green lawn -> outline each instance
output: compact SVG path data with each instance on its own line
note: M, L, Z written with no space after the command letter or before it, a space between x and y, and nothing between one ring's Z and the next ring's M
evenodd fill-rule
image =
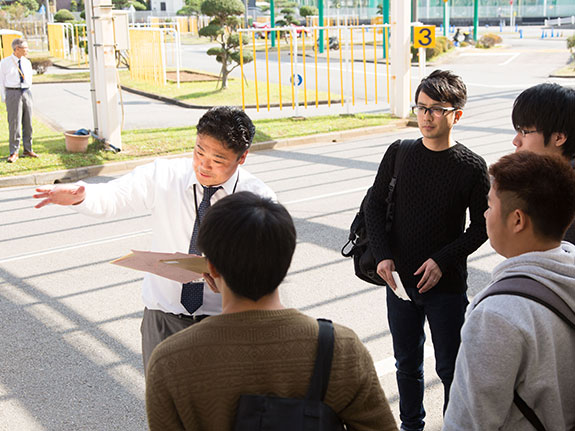
M101 145L95 142L90 144L86 153L68 153L65 149L64 134L55 131L35 117L34 122L34 151L40 155L39 159L21 158L15 163L10 164L5 161L8 154L8 133L6 125L6 112L4 104L0 104L0 120L3 124L0 128L0 176L20 175L104 164L110 162L180 153L190 151L195 141L195 127L187 127L163 129L147 129L126 131L122 133L123 150L116 154L103 150ZM366 114L354 116L336 116L314 117L302 120L284 119L259 120L254 122L257 130L254 142L262 142L306 135L388 124L392 118L387 114Z

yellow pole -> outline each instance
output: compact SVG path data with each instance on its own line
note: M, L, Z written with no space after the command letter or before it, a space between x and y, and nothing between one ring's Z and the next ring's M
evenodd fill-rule
M80 63L80 51L79 40L78 29L78 25L74 25L74 29L76 45L77 53L78 57L77 60L77 64L79 67Z
M269 112L270 108L270 99L269 78L269 66L268 45L268 34L267 30L264 34L265 47L266 67L266 76L267 98L267 109Z
M315 103L316 109L318 106L318 82L317 61L318 48L317 33L317 29L314 29L314 50L315 56L314 54L315 68Z
M281 111L282 109L282 94L281 73L281 54L280 45L281 43L280 32L278 29L277 34L277 40L278 46L277 44L278 60L278 71L279 93L279 105Z
M378 97L377 76L377 52L376 33L377 35L376 27L373 28L373 32L374 38L373 37L374 51L374 73L375 83L374 81L375 89L375 104L379 103L378 102Z
M390 89L389 74L389 60L388 31L388 27L385 27L384 35L384 39L386 58L386 70L387 92L387 102L389 105L390 101L390 97L389 93Z
M83 48L82 53L84 60L84 64L87 65L88 65L88 58L84 49ZM87 44L86 32L86 28L85 24L82 28L83 34L83 38L86 44Z
M257 73L256 62L256 58L255 37L255 32L252 32L252 40L253 52L254 72L255 85L256 105L257 110L259 113L259 105L258 88Z
M340 77L341 97L341 105L344 106L344 100L343 79L343 75L342 54L342 48L343 42L342 37L341 26L339 29L339 42L340 40L339 47L339 53L340 73Z
M244 78L244 71L243 52L243 48L242 33L240 30L239 35L240 57L241 78L242 108L245 112L245 97Z
M354 77L354 66L353 45L353 28L350 28L350 42L351 62L351 75L352 95L352 105L355 106L355 98Z
M303 68L303 72L304 92L304 105L307 110L307 90L306 69L306 63L305 58L306 60L305 51L305 31L301 31L302 39L302 48Z
M363 59L364 79L364 84L365 104L369 103L368 102L367 97L367 81L366 60L365 39L365 29L366 28L362 27L362 35L363 55Z
M295 79L293 67L294 63L293 58L293 32L290 31L290 55L291 77L291 85L292 105L292 109L295 109L295 94L294 96L295 88Z
M330 56L329 37L328 33L329 29L326 29L326 40L327 60L327 71L328 91L328 106L331 107L331 103L330 82Z

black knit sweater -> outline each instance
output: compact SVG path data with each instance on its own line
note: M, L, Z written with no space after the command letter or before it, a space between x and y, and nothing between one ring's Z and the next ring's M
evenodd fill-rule
M386 152L380 165L372 190L371 198L365 210L365 218L372 251L377 262L386 259L392 259L405 287L415 288L421 276L412 275L428 258L432 258L439 266L443 274L433 291L454 292L464 292L467 287L466 257L474 252L487 238L484 215L487 205L487 196L490 184L485 161L466 147L458 143L446 150L438 152L427 149L420 138L409 148L400 171L395 191L396 195L394 220L391 233L385 234L386 199L399 143L392 144ZM470 226L465 230L467 208L470 215Z

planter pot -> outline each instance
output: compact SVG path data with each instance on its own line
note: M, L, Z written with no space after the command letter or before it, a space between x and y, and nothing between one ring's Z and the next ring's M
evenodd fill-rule
M86 152L89 142L90 135L75 135L75 130L65 131L65 140L66 150L69 152Z

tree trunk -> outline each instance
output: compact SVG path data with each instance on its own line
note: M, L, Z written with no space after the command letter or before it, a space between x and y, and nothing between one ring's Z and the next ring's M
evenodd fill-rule
M227 51L224 51L222 58L222 67L221 71L222 81L222 89L227 89L227 80L229 72L228 70L227 63L227 58L228 56Z

